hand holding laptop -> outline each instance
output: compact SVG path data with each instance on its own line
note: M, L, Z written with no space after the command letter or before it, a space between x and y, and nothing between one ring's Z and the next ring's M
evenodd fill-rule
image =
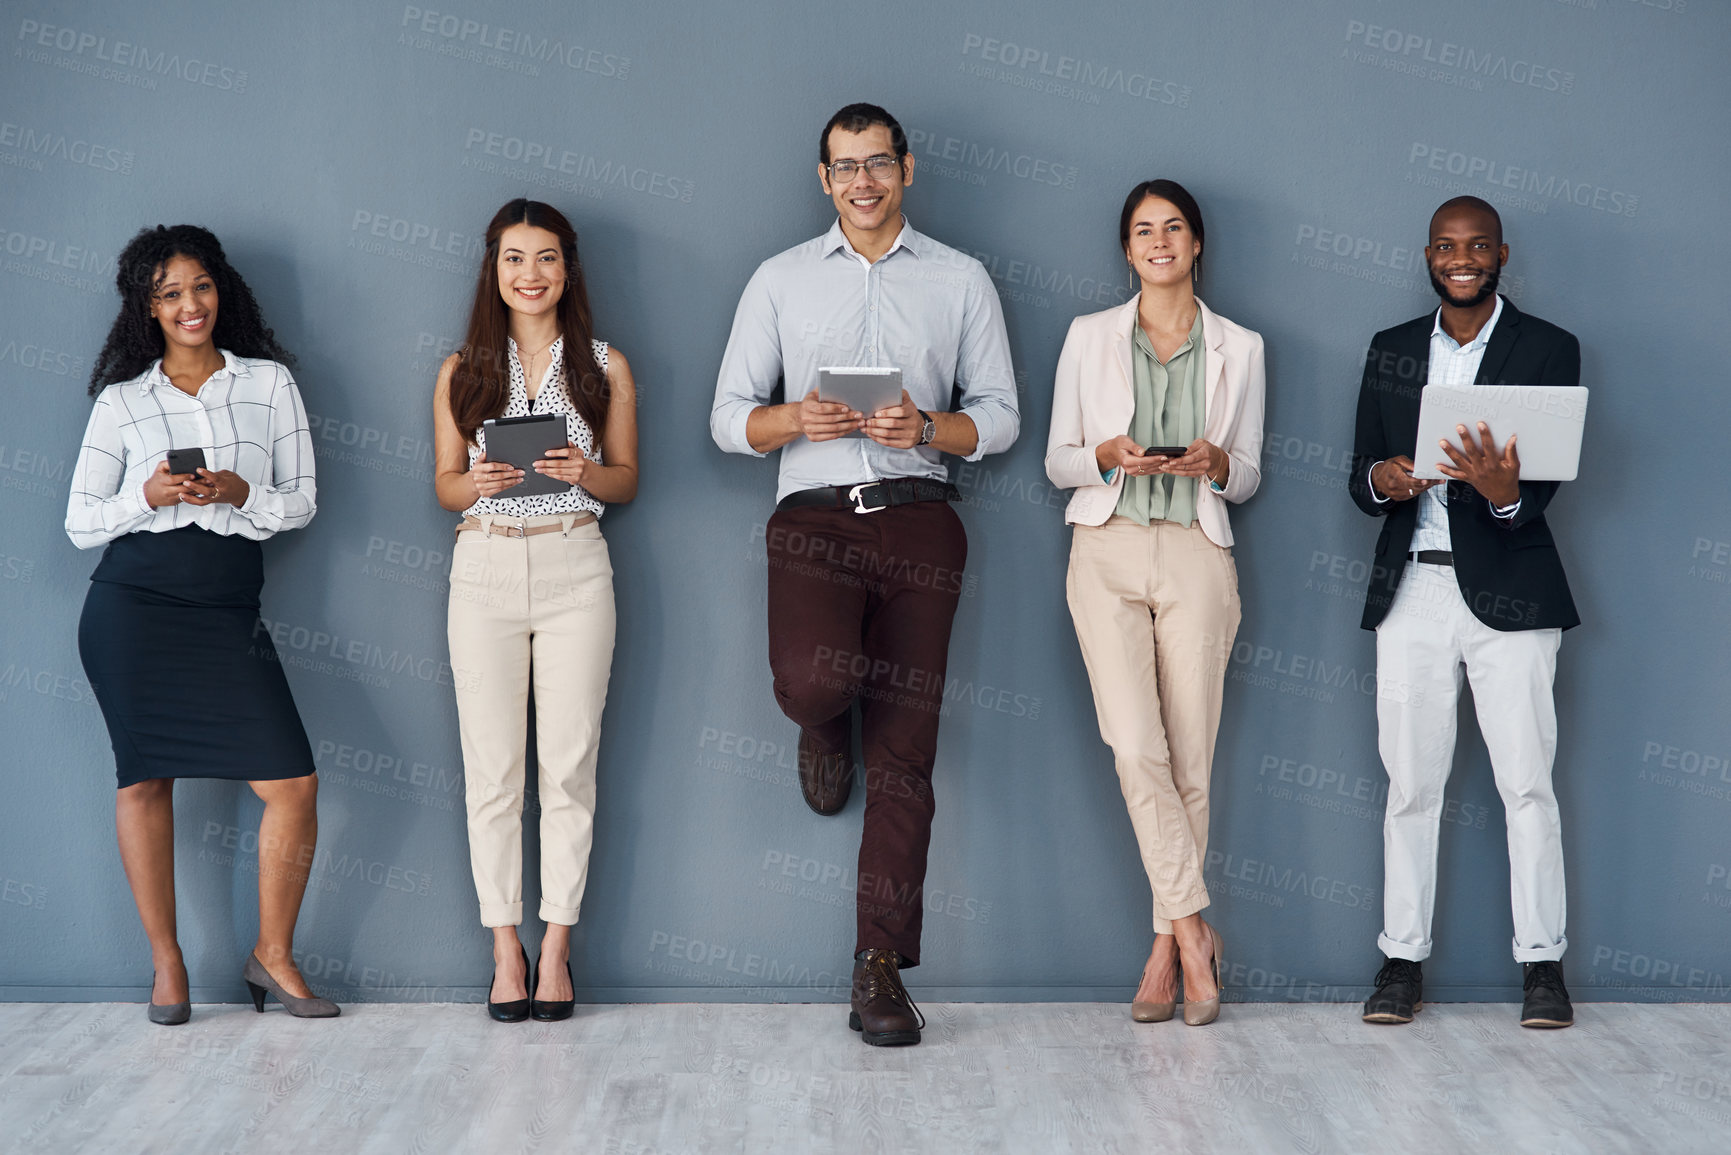
M1441 479L1422 479L1414 476L1415 467L1412 458L1405 455L1398 455L1378 463L1372 472L1371 481L1376 492L1383 498L1395 501L1411 500L1431 487L1441 483Z
M1521 479L1567 481L1576 478L1589 391L1581 386L1427 385L1422 392L1412 475L1419 480L1448 478L1469 481L1483 493L1485 488L1465 475L1469 472L1503 495ZM1432 445L1444 450L1446 461L1433 457ZM1522 452L1515 457L1512 443L1518 436ZM1499 450L1497 436L1507 439ZM1517 495L1500 504L1511 504Z
M1515 447L1518 435L1512 434L1499 452L1487 422L1479 421L1477 425L1478 439L1474 438L1465 424L1455 426L1461 441L1460 448L1441 438L1439 444L1453 466L1438 462L1435 468L1449 478L1469 484L1499 509L1519 502L1520 461Z

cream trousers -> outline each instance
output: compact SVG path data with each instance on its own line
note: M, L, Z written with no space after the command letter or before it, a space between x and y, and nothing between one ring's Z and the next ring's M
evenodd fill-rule
M615 636L615 608L609 552L596 521L574 526L572 514L527 518L527 526L558 522L562 531L515 539L468 529L459 534L453 552L447 630L463 753L472 870L484 927L522 923L523 829L528 702L532 679L536 705L542 921L567 925L577 923L593 839L598 744Z
M1113 751L1117 773L1153 893L1154 932L1171 934L1171 921L1198 912L1210 904L1202 873L1209 829L1209 785L1227 662L1241 617L1235 566L1230 551L1212 543L1199 526L1157 521L1147 527L1116 514L1100 527L1075 525L1067 581L1068 601L1093 691L1102 738Z

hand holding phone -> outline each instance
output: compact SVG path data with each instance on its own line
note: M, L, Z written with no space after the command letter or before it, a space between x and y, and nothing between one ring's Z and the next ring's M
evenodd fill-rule
M166 457L169 473L177 475L187 475L196 474L198 470L206 468L207 462L202 448L195 447L186 449L169 449Z
M1182 457L1189 451L1187 446L1150 446L1143 450L1141 457Z

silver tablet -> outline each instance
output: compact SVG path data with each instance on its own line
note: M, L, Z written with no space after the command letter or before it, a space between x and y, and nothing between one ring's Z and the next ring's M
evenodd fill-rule
M547 450L568 447L567 424L563 414L540 414L522 417L484 420L486 455L489 461L507 463L525 472L520 483L500 493L501 498L565 493L572 488L569 484L533 470L533 463L546 457Z
M1521 479L1567 481L1576 479L1589 390L1579 386L1531 386L1501 385L1435 386L1423 388L1416 443L1414 478L1437 479L1445 476L1435 466L1449 461L1437 443L1445 439L1459 449L1461 441L1456 425L1465 425L1477 441L1477 423L1483 420L1500 450L1511 435L1518 435L1517 449Z
M818 393L820 401L837 401L868 417L877 411L897 404L902 397L902 373L898 367L820 367ZM842 436L863 439L864 431L857 430Z

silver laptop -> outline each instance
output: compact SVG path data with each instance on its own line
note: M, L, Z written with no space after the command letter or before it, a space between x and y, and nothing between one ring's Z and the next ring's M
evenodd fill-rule
M1511 435L1519 435L1516 446L1521 479L1567 481L1576 479L1589 390L1580 386L1471 385L1467 386L1430 385L1423 388L1417 434L1413 476L1425 480L1445 477L1434 467L1449 460L1437 442L1445 439L1459 449L1462 441L1456 425L1465 425L1477 445L1479 421L1487 424L1499 452Z

